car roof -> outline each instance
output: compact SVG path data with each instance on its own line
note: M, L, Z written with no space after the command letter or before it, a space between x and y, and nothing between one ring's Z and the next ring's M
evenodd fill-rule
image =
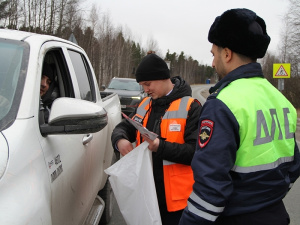
M1 28L0 31L0 37L2 38L14 40L18 40L21 41L32 35L34 35L34 33L27 32L15 30L5 29Z
M57 37L49 35L41 34L34 33L30 32L16 30L6 29L1 28L0 31L0 38L8 39L13 40L29 42L41 42L54 41L58 41L68 43L75 46L79 47L78 45L73 43L73 42Z

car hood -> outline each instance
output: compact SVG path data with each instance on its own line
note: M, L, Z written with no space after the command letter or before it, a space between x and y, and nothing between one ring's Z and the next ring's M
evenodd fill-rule
M109 89L105 89L104 92L111 92L116 93L120 96L126 96L124 97L130 96L128 97L135 96L140 96L141 94L141 92L139 91L133 91L125 90Z

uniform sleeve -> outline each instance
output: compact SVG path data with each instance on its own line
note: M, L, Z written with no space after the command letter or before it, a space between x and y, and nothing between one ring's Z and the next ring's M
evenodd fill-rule
M193 190L188 201L188 205L183 212L180 223L182 225L202 224L203 225L213 224L217 218L224 210L227 202L233 190L233 186L231 179L230 171L234 164L236 157L236 152L239 145L239 127L235 118L231 112L223 102L217 99L212 99L207 101L203 107L198 126L198 137L196 151L192 163L192 167L194 174L194 178L195 182L193 186Z
M200 103L196 99L191 105L191 107L188 113L188 116L186 124L186 128L184 134L184 139L185 143L183 144L173 143L162 140L160 141L160 145L157 153L160 154L163 159L170 161L187 165L190 165L195 152L196 143L197 139L197 125L199 120L200 114L202 107Z
M294 136L295 140L295 143L294 158L293 164L289 170L289 175L291 182L292 185L289 187L293 187L292 186L296 181L299 177L300 173L300 158L299 149L297 145L296 139Z

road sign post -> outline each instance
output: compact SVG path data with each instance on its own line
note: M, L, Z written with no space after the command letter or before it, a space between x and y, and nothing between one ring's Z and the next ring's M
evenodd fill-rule
M278 79L278 89L279 91L283 91L284 89L284 79Z
M290 78L290 64L288 63L283 63L281 64L273 64L273 78L277 78L278 80L278 89L279 91L283 91L284 89L284 78Z

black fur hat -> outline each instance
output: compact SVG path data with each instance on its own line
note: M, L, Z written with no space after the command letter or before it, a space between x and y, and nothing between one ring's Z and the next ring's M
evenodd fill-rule
M237 53L247 56L251 58L260 58L264 57L270 42L270 38L266 31L266 25L264 21L261 17L257 16L254 12L248 9L233 9L225 11L221 16L217 16L209 31L208 38L209 42L221 47L225 48L226 47Z
M164 60L155 54L148 54L143 58L136 71L136 81L139 82L143 81L160 80L169 79L170 77L170 72L166 63Z

